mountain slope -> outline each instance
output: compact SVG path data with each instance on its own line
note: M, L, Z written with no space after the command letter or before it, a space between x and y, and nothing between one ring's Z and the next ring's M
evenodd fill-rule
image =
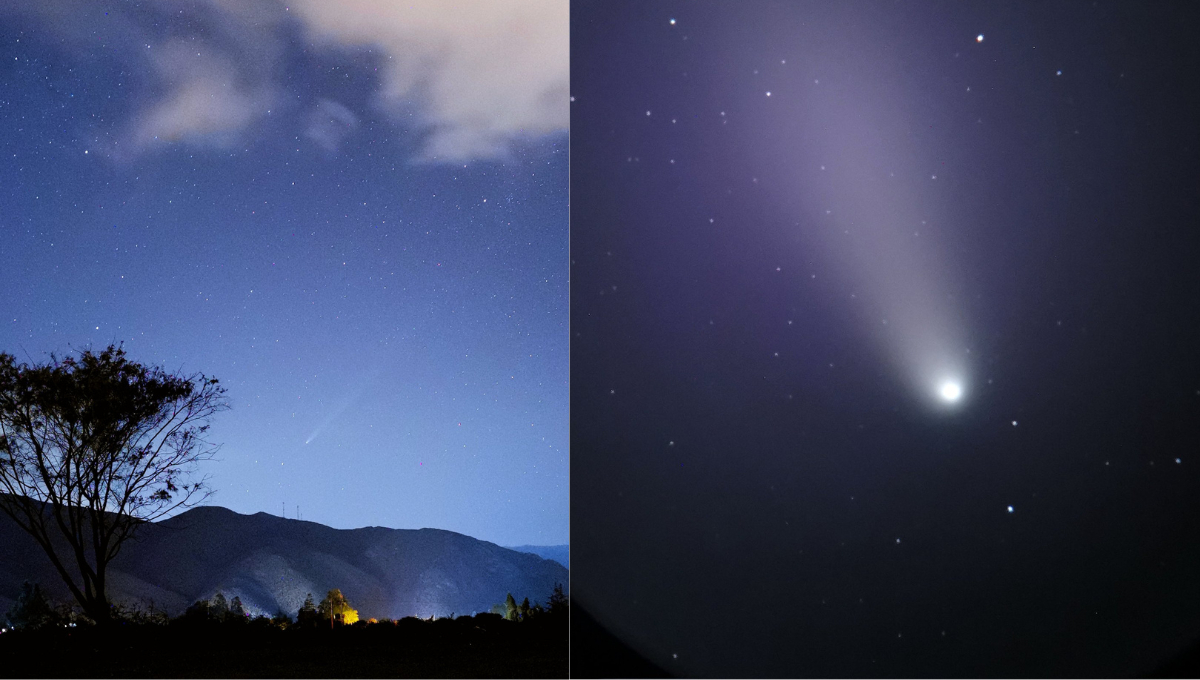
M218 506L198 507L164 521L148 525L126 544L109 571L109 596L115 601L155 605L173 615L220 590L228 597L239 596L250 612L272 614L279 610L294 614L309 592L318 600L331 588L340 588L363 619L440 616L486 611L510 592L519 600L545 601L556 583L568 584L568 570L558 563L456 533L437 529L399 530L377 527L348 530L333 529L313 522L286 519L264 513L244 516ZM38 581L60 600L70 601L69 593L39 547L6 516L0 516L0 614L9 608L24 580Z
M520 552L534 554L548 560L552 560L569 569L569 554L570 556L569 544L555 545L541 546L531 545L509 546L510 549Z

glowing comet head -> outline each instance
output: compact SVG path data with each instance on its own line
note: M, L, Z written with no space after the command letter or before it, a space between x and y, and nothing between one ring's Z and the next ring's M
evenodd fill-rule
M951 380L946 380L939 387L938 393L942 400L948 403L953 403L958 401L962 395L962 390L961 386L958 382Z

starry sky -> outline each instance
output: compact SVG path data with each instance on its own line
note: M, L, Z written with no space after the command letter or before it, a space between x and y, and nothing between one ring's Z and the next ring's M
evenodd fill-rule
M432 3L237 1L89 2L0 2L0 349L31 363L74 350L122 342L132 360L216 376L227 387L232 409L214 419L211 440L223 444L216 460L205 463L216 503L242 513L283 513L335 527L443 528L506 545L568 543L568 11L561 1Z
M1190 33L1199 16L1189 3L769 2L644 3L585 0L572 3L571 419L574 600L652 663L684 677L1115 676L1145 674L1200 637L1200 458L1200 235L1199 48Z

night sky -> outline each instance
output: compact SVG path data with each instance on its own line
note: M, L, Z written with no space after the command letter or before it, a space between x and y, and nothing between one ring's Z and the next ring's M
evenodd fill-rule
M210 438L224 447L204 468L216 493L209 502L243 513L270 512L341 527L442 528L507 545L568 543L568 14L565 2L278 2L271 0L108 2L0 2L0 349L31 363L80 349L122 342L132 360L216 376L228 389L233 410L216 417Z
M571 420L574 599L653 663L675 674L705 676L1117 676L1146 673L1200 637L1200 161L1200 49L1193 35L1199 17L1193 3L590 2L572 2Z

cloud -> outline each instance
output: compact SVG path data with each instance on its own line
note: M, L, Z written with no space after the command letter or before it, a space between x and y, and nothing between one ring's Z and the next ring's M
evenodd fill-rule
M384 51L379 106L396 114L416 99L428 134L422 153L426 161L454 162L506 156L513 142L569 129L569 6L567 0L427 0L399 2L392 0L297 0L289 5L302 18L313 41L332 46L372 46Z
M308 123L305 132L305 136L313 141L330 153L335 153L338 149L343 138L358 126L358 118L345 106L332 100L322 99L317 104L308 114Z
M242 141L273 107L287 108L295 99L284 82L286 41L299 29L317 49L371 49L382 81L373 103L399 125L422 136L420 160L445 163L504 158L522 141L569 130L569 0L167 0L131 5L96 4L90 0L0 0L0 16L28 16L72 47L87 51L101 45L120 45L143 69L134 72L140 86L131 117L122 124L113 156L126 159L170 142L228 147ZM327 150L336 150L359 119L342 104L322 99L301 122L303 133Z
M167 85L165 95L135 117L130 137L134 150L139 151L156 144L179 141L229 146L236 141L240 132L266 113L274 96L269 84L247 82L242 72L227 55L210 46L180 39L168 43L153 50L152 64L159 80Z

